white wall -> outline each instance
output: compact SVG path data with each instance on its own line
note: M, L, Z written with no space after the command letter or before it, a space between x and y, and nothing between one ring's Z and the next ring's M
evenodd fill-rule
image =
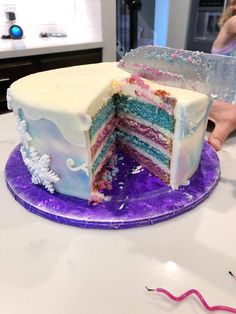
M188 26L188 22L189 14L190 10L191 0L156 0L155 15L154 43L158 45L166 46L176 48L186 48L186 41Z
M15 4L11 7L15 7L16 19L15 23L19 24L24 29L24 40L32 40L37 37L38 38L40 32L64 32L75 41L82 42L92 42L96 39L97 42L104 42L104 46L103 57L104 61L114 61L116 57L116 11L115 0L42 0L38 1L20 0L0 0L0 36L8 33L8 29L11 24L7 19L4 11L8 4Z
M185 49L186 47L186 41L188 25L188 21L190 8L191 0L170 0L170 4L169 9L170 9L169 14L168 32L167 37L167 46L170 47L177 48L181 48Z
M9 23L6 18L4 11L7 3L14 3L16 16L16 21L24 30L26 35L37 34L41 31L54 32L67 32L70 36L71 32L74 36L83 37L93 32L95 32L101 36L101 0L42 0L38 1L20 0L9 1L5 0L0 1L0 27L5 30L9 27Z
M154 44L160 46L167 46L168 25L169 21L169 9L170 1L168 0L156 0L155 5L155 9L154 28Z
M116 59L116 0L101 0L102 23L102 35L104 43L103 54L103 61L115 61Z

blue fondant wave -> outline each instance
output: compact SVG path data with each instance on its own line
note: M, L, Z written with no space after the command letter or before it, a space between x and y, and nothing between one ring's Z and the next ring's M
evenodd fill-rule
M65 139L56 125L51 121L44 118L35 121L27 118L24 114L22 110L20 110L20 117L27 121L27 130L33 138L31 143L37 150L41 154L48 154L51 159L51 168L61 179L55 183L56 191L63 194L75 196L84 199L88 199L90 195L90 178L84 171L72 172L66 165L66 161L69 157L74 160L76 164L82 164L87 163L87 153L86 149L80 148L72 144Z

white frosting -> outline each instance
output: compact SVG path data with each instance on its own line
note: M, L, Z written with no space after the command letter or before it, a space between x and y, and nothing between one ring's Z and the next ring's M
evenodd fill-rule
M13 83L10 87L9 95L14 107L19 107L23 109L28 118L34 120L38 120L43 117L46 117L57 125L67 140L74 144L82 146L86 145L85 141L81 141L83 135L78 133L78 131L87 131L91 125L91 118L103 105L112 94L111 84L114 78L124 78L128 74L117 67L115 63L101 63L99 64L86 65L64 68L37 73L25 77Z
M193 101L190 101L188 106L182 106L178 105L175 110L176 120L175 130L173 142L173 151L171 165L171 170L170 185L174 189L186 182L196 171L200 161L202 149L208 114L211 104L211 100L203 94L202 97Z

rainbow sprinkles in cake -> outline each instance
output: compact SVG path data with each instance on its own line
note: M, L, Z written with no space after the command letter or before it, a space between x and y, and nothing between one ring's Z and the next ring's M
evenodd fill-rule
M205 94L183 88L163 85L158 83L144 75L130 74L115 63L100 63L53 70L34 74L23 78L13 83L8 91L8 105L14 112L17 118L21 141L21 151L24 162L31 174L33 183L42 185L51 193L56 192L99 203L107 199L103 194L103 190L112 190L112 182L119 171L116 165L116 154L117 150L123 151L173 189L185 184L197 170L201 156L208 114L211 104L211 98Z

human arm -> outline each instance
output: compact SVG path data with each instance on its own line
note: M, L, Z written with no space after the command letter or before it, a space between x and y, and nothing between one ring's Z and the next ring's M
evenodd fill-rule
M221 101L215 101L213 104L212 108L209 115L209 120L210 120L215 123L215 125L214 129L210 135L208 139L208 141L216 150L220 150L225 141L232 132L236 130L236 105L232 105L232 104Z
M228 20L226 24L227 26L227 32L231 34L232 35L236 35L236 15L234 16L233 16Z
M236 15L232 16L222 25L222 26L213 44L212 48L212 52L216 54L225 54L223 53L216 51L217 50L224 48L229 45L235 42L236 38Z

